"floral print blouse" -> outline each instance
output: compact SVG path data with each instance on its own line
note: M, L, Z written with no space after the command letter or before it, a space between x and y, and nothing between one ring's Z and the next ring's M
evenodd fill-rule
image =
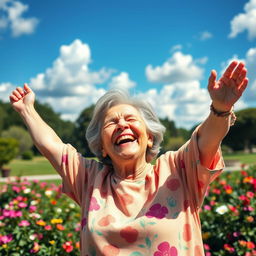
M86 159L69 144L64 145L62 160L62 167L59 172L63 180L63 191L81 206L81 256L94 256L98 255L113 256L204 256L199 212L208 186L213 179L219 175L224 166L220 151L216 154L212 169L207 169L200 164L197 140L197 131L195 131L189 141L177 151L165 153L159 157L154 165L148 164L142 172L132 179L128 178L122 179L115 174L110 167L93 160Z

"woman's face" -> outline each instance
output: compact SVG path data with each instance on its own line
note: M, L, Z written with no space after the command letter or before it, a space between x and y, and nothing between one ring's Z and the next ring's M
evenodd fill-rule
M121 160L146 160L146 151L148 146L152 148L152 140L150 135L148 134L145 123L137 109L130 105L126 104L122 104L114 106L107 111L103 122L103 126L101 132L101 136L103 149L102 153L104 158L108 155L111 159L113 163L117 163Z

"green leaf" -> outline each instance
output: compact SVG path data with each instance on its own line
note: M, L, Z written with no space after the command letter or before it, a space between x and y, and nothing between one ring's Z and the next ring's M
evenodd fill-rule
M150 248L152 244L150 239L148 238L150 237L146 237L145 240L147 247Z
M143 256L143 254L139 252L135 251L136 252L132 252L129 256Z

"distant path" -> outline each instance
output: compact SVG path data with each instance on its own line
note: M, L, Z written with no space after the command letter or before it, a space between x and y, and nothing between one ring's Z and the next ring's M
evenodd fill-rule
M22 179L26 179L31 181L36 180L54 180L61 179L60 175L58 174L55 174L51 175L37 175L25 176L21 176ZM230 167L228 166L224 168L224 171L239 171L241 170L241 166L239 165ZM15 181L16 177L12 176L10 177L4 178L0 178L0 182L5 182L9 180L11 181Z
M61 179L60 175L56 174L52 175L37 175L25 176L21 176L22 179L26 179L31 181L36 180L52 180ZM11 177L4 178L0 178L0 182L5 182L10 180L11 181L15 181L16 177L15 176L11 176Z

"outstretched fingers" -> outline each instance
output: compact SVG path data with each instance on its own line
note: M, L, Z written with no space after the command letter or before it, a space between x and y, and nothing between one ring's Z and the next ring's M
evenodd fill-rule
M223 76L221 77L230 78L232 74L238 63L237 61L232 61L223 74Z
M240 87L241 83L243 82L246 77L247 72L246 68L243 67L243 68L238 75L235 81L236 81L238 87Z
M240 62L233 72L231 78L235 80L239 78L238 77L240 76L240 74L244 68L245 64L242 62Z
M242 94L246 88L249 81L248 78L245 78L239 88L240 93Z
M214 70L212 70L208 80L208 90L213 90L215 86L217 75L216 71Z

